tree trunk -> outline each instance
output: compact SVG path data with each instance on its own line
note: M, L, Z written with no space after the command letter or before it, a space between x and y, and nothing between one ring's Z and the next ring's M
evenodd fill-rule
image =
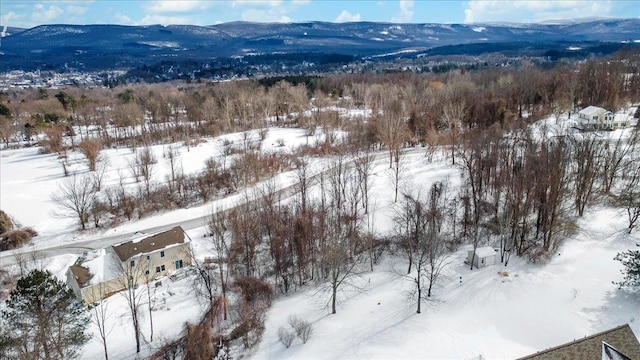
M333 283L335 284L332 284L332 314L336 314L336 304L337 288L337 284Z
M139 353L140 351L140 333L139 324L137 319L134 319L133 323L135 335L136 345L136 353Z
M108 357L107 345L106 341L103 341L103 346L105 358L105 360L106 360L110 359Z
M150 341L153 341L153 336L154 332L153 321L152 309L153 308L149 307L149 311L150 329Z
M420 314L421 312L421 290L420 280L419 276L420 272L418 272L418 277L416 278L417 290L417 313Z
M223 307L223 320L226 321L227 319L227 312L226 291L226 283L224 280L223 272L221 263L218 264L221 282L222 299L223 303L222 305Z

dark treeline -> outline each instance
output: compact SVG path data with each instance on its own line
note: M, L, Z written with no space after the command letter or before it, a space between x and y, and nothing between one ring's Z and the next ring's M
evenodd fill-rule
M291 77L189 85L171 83L95 89L77 88L31 91L15 90L2 94L1 133L4 142L31 136L56 125L68 131L74 127L82 138L91 125L95 125L104 146L137 146L179 141L196 136L214 136L225 132L264 127L267 116L276 116L280 124L301 125L300 110L309 108L311 97L314 105L320 107L340 98L342 106L380 108L380 101L397 96L410 117L410 129L413 140L425 143L437 140L430 138L448 131L451 127L443 118L443 110L450 104L463 103L460 126L466 129L487 128L497 123L504 129L520 126L523 120L530 122L552 113L564 112L590 105L601 106L614 112L627 102L637 99L640 88L638 54L633 52L619 52L606 59L594 59L578 64L559 64L551 69L543 69L527 63L516 68L491 68L478 71L467 71L463 68L445 73L421 73L407 72L380 74L373 73L316 77ZM312 127L319 122L305 120L303 126Z

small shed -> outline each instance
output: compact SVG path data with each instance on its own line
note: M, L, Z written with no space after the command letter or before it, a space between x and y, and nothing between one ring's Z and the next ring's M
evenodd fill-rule
M496 261L496 253L495 249L489 246L475 248L475 258L473 255L474 251L469 249L466 261L470 265L473 257L473 264L476 268L480 268L492 265L494 265Z

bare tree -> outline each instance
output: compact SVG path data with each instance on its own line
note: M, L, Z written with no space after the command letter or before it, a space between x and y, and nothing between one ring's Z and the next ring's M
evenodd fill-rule
M99 140L87 139L80 143L78 147L87 160L88 168L89 166L89 171L96 171L96 165L98 161L100 153L102 149L102 145Z
M9 148L10 142L12 138L15 133L15 129L13 120L10 116L0 115L0 139L5 142L6 148Z
M604 192L610 192L615 181L619 177L619 173L622 169L624 165L624 159L634 152L640 142L640 132L637 127L631 130L631 134L628 138L624 138L622 132L620 135L612 144L610 140L605 143L603 152L604 158L602 166L602 173Z
M45 140L41 141L42 146L44 147L45 151L50 153L54 152L60 156L66 157L66 153L67 149L64 143L63 138L64 132L64 128L61 124L56 124L48 128L45 132L46 136Z
M230 230L231 228L232 240L229 250L232 261L239 269L239 272L242 272L248 276L252 276L256 273L257 267L257 248L261 241L262 235L260 229L260 224L259 213L256 207L249 203L245 203L230 212L228 218Z
M398 196L400 189L402 186L407 169L404 163L404 156L399 153L394 159L390 177L392 183L394 187L394 202L398 202Z
M97 193L94 183L90 177L74 175L73 177L62 182L51 196L51 200L62 209L61 216L66 217L77 217L83 231L86 229L86 224L89 220L91 209L95 202Z
M626 210L628 218L628 233L631 233L637 225L638 219L640 219L640 165L637 164L637 160L630 162L628 169L630 174L626 179L625 185L618 197L617 202Z
M349 255L347 239L343 236L334 233L334 238L325 247L323 251L323 264L325 265L328 277L330 293L331 314L336 314L336 308L338 296L338 290L344 286L349 284L349 280L354 276L358 274L357 268L360 262L360 257L351 258Z
M216 252L216 256L218 265L218 274L220 277L220 287L223 316L223 320L227 320L228 316L227 302L227 291L229 279L229 262L231 258L229 254L229 248L227 244L225 236L228 225L228 220L225 212L220 209L219 210L211 214L210 220L208 224L212 236L213 246Z
M400 90L396 87L392 87L384 91L383 110L382 115L378 117L376 126L379 138L388 147L389 155L389 167L391 168L394 162L399 163L400 150L408 135L407 121L408 117L408 110L404 101L399 94Z
M215 293L215 285L216 287L215 276L219 277L220 290L223 314L223 320L228 320L227 293L228 285L229 265L228 263L230 259L229 250L226 241L226 234L228 227L228 220L225 212L221 209L212 209L207 220L207 225L214 251L216 252L216 256L215 260L217 267L218 275L214 274L212 264L206 265L204 269L199 269L199 276L205 289L211 306L216 298Z
M361 192L363 196L364 213L367 214L369 213L369 194L370 178L372 174L373 170L373 165L375 160L375 156L370 149L371 148L367 148L356 155L355 166L359 180L359 184Z
M168 178L169 190L172 196L177 189L176 184L180 177L182 177L182 168L181 164L178 164L178 160L179 152L177 148L171 146L165 147L164 155L167 159L169 163L170 167L170 174Z
M112 122L115 127L117 139L129 139L132 150L136 148L136 138L137 132L136 127L141 124L144 118L144 111L140 105L132 101L121 104L116 104L111 112L112 116Z
M535 185L537 198L536 207L536 239L542 238L542 249L546 252L556 249L559 245L559 234L564 230L562 225L565 209L565 201L568 194L569 184L569 149L566 139L558 138L540 145L539 157L536 169L537 178L532 179Z
M441 120L449 127L449 132L451 145L451 152L452 164L455 165L455 154L456 152L459 134L462 126L462 121L465 111L465 101L455 101L458 99L452 98L446 102L442 110Z
M93 179L96 191L101 191L103 179L107 169L110 165L108 157L99 157L97 160L95 171L93 174Z
M475 257L475 252L480 240L480 232L481 202L483 198L484 175L484 153L487 149L489 140L486 133L474 139L469 138L465 149L459 153L462 161L462 165L468 187L465 189L466 193L462 200L468 199L467 209L470 207L472 211L470 222L472 226L473 257ZM473 268L473 263L474 259L472 257L471 262L471 271ZM469 212L465 210L465 215Z
M134 335L136 344L136 352L139 353L141 346L141 324L142 308L144 301L145 292L138 285L138 281L144 280L144 272L149 271L148 266L144 266L144 261L141 256L123 263L116 258L111 265L113 271L118 274L119 286L125 290L119 293L125 298L134 331Z
M312 178L309 173L309 165L306 159L302 158L297 161L296 164L295 174L297 182L296 185L300 198L300 208L301 212L305 212L307 208L308 196L309 190L313 185Z
M587 203L592 199L597 180L597 176L601 173L602 157L602 141L592 136L586 135L581 139L576 140L572 146L573 150L574 178L574 202L579 216L583 216Z
M95 324L98 329L98 333L100 338L102 342L105 359L108 360L108 355L107 338L113 329L115 324L111 324L109 327L107 324L109 317L108 302L102 299L105 294L105 290L102 283L98 286L98 290L100 293L100 301L95 304L91 306L91 321Z
M155 295L156 293L156 289L154 281L154 277L151 272L150 265L150 261L143 259L141 256L138 260L137 266L147 268L143 271L140 271L142 274L145 287L145 292L147 296L147 306L149 318L150 334L150 341L153 341L154 332L153 317L153 312L155 309L156 299Z
M422 301L431 297L433 288L446 265L447 251L445 237L442 230L446 213L445 193L446 189L443 183L435 183L430 189L427 203L421 200L408 194L403 194L404 199L400 210L395 218L397 225L401 230L401 242L406 249L409 256L409 261L415 263L415 273L411 273L411 266L408 273L400 275L409 278L416 285L417 313L421 313L421 305ZM426 297L423 293L426 286Z
M148 147L144 147L144 148L136 152L133 158L129 162L129 168L132 174L135 178L137 183L141 177L144 182L146 195L148 197L150 196L152 177L153 179L153 172L157 159L152 150Z
M145 183L145 188L148 198L150 195L151 182L153 175L153 171L157 160L153 152L149 147L145 147L139 152L140 164L140 171L142 176Z
M322 225L321 259L322 267L324 272L323 276L328 279L328 288L330 292L331 313L336 314L338 291L346 285L352 285L351 278L359 274L362 261L362 254L354 251L355 245L359 239L359 234L356 224L357 219L352 218L348 211L348 200L346 194L348 182L347 175L347 170L342 157L338 157L334 162L329 177L329 185L330 203L323 201L319 213L322 218L318 220Z

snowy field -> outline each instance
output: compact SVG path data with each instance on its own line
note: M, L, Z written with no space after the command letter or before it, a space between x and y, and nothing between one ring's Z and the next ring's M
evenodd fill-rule
M612 282L621 280L621 264L612 259L619 251L638 248L640 233L626 234L626 215L622 210L602 207L591 209L578 223L579 230L576 236L566 240L548 263L534 266L514 256L507 267L497 265L472 271L463 263L467 248L461 248L450 256L445 278L441 278L432 300L417 315L415 300L410 294L413 284L397 274L397 269L406 269L406 261L386 255L373 271L365 273L355 280L355 287L347 288L341 293L336 315L332 315L326 306L330 296L313 287L276 300L268 314L262 343L248 355L254 359L469 359L482 355L489 359L508 359L521 356L626 323L640 336L640 297L617 289ZM31 226L41 234L33 240L36 248L104 236L104 230L93 229L78 234L76 221L52 216L57 206L48 198L63 178L62 168L55 155L39 155L36 148L0 151L0 207L15 218L22 226ZM174 281L165 278L157 293L159 300L154 316L155 330L154 341L142 347L147 354L166 340L182 332L184 321L197 321L203 309L190 288L190 277ZM447 181L452 189L460 185L460 171L450 165L450 159L436 157L429 162L421 149L413 149L404 157L405 169L402 188L427 190L432 182ZM378 234L388 233L392 228L393 190L387 157L381 155L373 172L370 227ZM116 359L135 358L135 343L124 297L116 294L106 301L110 314L108 325L113 328L108 337L110 357ZM209 204L147 217L137 221L125 222L113 231L127 232L205 215L213 205ZM181 147L179 159L185 174L200 171L209 156L220 156L221 138L216 138L187 149ZM263 151L284 151L317 139L305 136L304 130L271 128L262 146ZM123 173L128 187L136 186L127 169L127 160L133 156L129 149L109 149L102 152L110 161L105 177L105 186L117 186ZM278 340L278 328L286 325L289 314L313 322L313 335L305 345L297 338L288 350ZM66 269L76 260L72 254L39 261L39 266L44 266L63 280ZM197 257L201 258L212 253L202 227L188 231ZM96 336L83 348L82 359L102 359L102 345L96 329L91 327ZM154 146L153 150L159 160L154 178L163 179L169 170L168 160L162 157L163 146ZM70 153L72 173L87 173L87 168L78 152ZM276 180L281 188L293 182L292 174L282 174ZM145 339L149 340L148 321L144 313L141 327ZM241 134L225 135L235 141L241 141ZM509 276L498 275L503 269Z
M359 289L346 294L335 315L330 315L325 306L329 296L319 297L315 289L275 301L270 311L263 340L252 359L470 359L482 355L488 359L512 359L629 322L636 335L640 334L640 297L619 290L610 281L621 281L620 264L612 259L617 252L633 248L640 242L638 235L626 237L623 213L609 208L591 212L579 222L581 230L578 236L565 242L554 257L546 265L531 265L518 258L512 258L508 266L497 265L471 271L463 262L466 255L466 247L453 254L447 272L435 294L421 314L415 314L415 299L409 295L414 285L399 278L395 269L405 269L407 264L387 257L373 272L361 275ZM314 327L313 337L305 345L297 338L288 350L278 341L277 328L286 325L286 318L292 314L312 322ZM508 271L508 276L499 275L497 271Z
M96 229L90 226L88 231L81 233L75 232L79 227L76 219L60 217L58 207L49 197L68 178L64 177L63 169L56 154L39 154L39 147L34 147L15 150L0 150L0 180L1 208L10 215L23 227L32 227L40 234L33 239L33 246L38 248L53 246L57 244L98 237L105 234L103 229ZM162 155L169 146L178 149L177 163L183 174L188 175L204 170L206 159L213 157L223 162L222 149L224 141L229 141L237 147L242 147L243 133L234 133L211 139L190 148L182 147L177 143L150 147L158 161L153 170L153 177L155 183L163 182L170 173L170 162ZM133 193L141 183L136 183L130 172L128 164L135 155L129 148L104 149L100 154L108 159L103 182L103 188L118 187L122 176L124 187ZM324 140L321 136L306 136L303 129L292 129L270 128L265 139L261 144L261 151L266 152L293 151L296 147ZM174 221L202 216L209 212L212 204L161 214L152 214L138 221L122 223L115 231L124 232L133 232L137 229L163 225L170 221ZM69 171L71 175L85 175L89 173L84 157L77 150L68 154L70 164ZM292 182L293 178L290 174L280 174L277 180L283 187ZM227 207L235 202L235 199L221 199L217 207ZM260 135L256 132L250 132L249 139L257 142Z

